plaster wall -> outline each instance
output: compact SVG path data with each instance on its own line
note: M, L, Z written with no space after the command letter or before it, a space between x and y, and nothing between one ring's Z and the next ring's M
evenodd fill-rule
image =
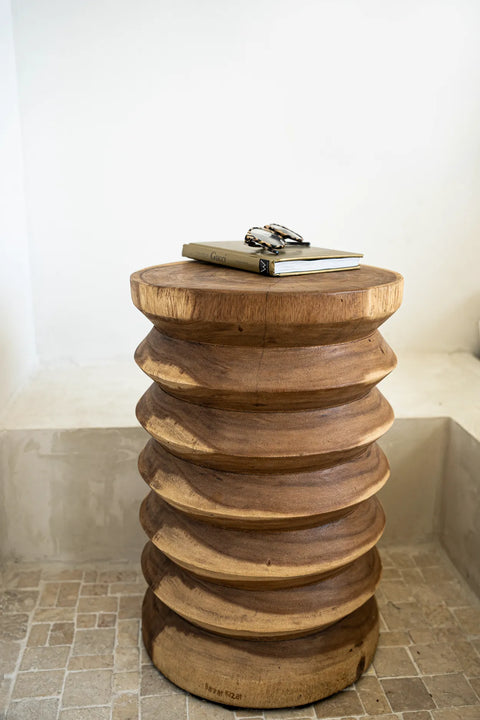
M4 480L4 500L0 507L0 525L6 532L2 544L3 560L31 560L81 561L137 559L146 540L138 520L139 505L149 490L136 470L137 456L149 437L141 427L91 428L79 430L4 430L1 469ZM431 541L438 533L440 525L440 503L448 421L440 418L427 419L398 419L380 442L388 456L391 467L391 477L379 495L387 515L387 525L382 543L401 543Z
M442 493L441 515L440 522L442 543L458 569L480 596L480 442L457 423L451 422L447 455L446 460L444 485Z
M24 190L23 161L17 87L17 81L10 4L8 0L0 0L0 350L0 408L4 408L8 401L27 379L36 362L36 356L28 246L26 211Z
M478 352L480 181L478 159L480 148L480 4L474 0L359 1L249 0L239 3L185 0L105 0L79 3L72 0L12 0L27 191L36 333L41 363L99 364L130 356L150 324L130 305L128 275L139 267L178 259L183 242L239 238L251 224L276 220L299 230L315 244L363 251L367 263L398 269L406 278L405 304L384 330L395 350ZM22 248L6 266L10 277L25 259Z

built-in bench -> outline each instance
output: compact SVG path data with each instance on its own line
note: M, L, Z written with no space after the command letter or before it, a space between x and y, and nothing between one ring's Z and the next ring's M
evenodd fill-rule
M147 490L136 469L137 455L149 437L135 420L134 406L150 382L132 362L111 366L40 369L4 412L0 433L0 543L2 560L120 561L138 559L145 538L138 522L138 507ZM400 355L398 368L379 386L395 409L396 422L380 442L390 460L392 476L380 494L388 518L383 544L418 543L439 540L472 587L480 594L480 377L480 361L467 353L450 354Z

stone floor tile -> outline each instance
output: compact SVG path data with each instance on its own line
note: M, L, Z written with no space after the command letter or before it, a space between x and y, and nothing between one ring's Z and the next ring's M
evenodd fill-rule
M83 582L86 583L90 584L92 583L96 583L98 574L97 570L85 570L84 573L83 578Z
M426 687L420 678L394 678L392 679L383 679L381 683L393 711L398 712L413 710L418 710L434 708L435 705Z
M138 646L140 620L132 619L130 620L120 620L117 624L117 646L121 647L124 646Z
M439 583L439 582L451 580L452 578L452 574L449 568L442 566L434 566L430 567L429 566L425 567L421 567L421 571L426 583L431 584Z
M115 630L110 628L106 629L103 628L99 629L85 629L76 630L74 640L72 652L75 655L107 654L112 652L115 639Z
M133 671L131 672L114 672L113 679L113 692L117 694L128 692L137 691L139 686L139 680L140 676L138 671Z
M445 640L443 635L443 631L436 630L429 628L413 628L408 631L411 641L413 645L435 644L439 642L444 642Z
M139 649L136 647L124 647L118 648L117 646L114 657L114 666L116 672L123 671L130 671L137 670L139 666Z
M56 582L48 582L43 584L38 602L38 607L54 607L56 604L60 583Z
M456 708L448 708L432 710L432 716L434 720L479 720L480 715L479 712L479 705L467 706Z
M437 644L413 645L409 648L411 654L421 673L427 675L461 672L463 670L462 664L448 643L435 643Z
M60 585L56 603L57 607L73 607L76 605L79 591L80 587L80 583L76 582L69 582L67 583L61 583Z
M416 564L410 553L404 551L390 550L390 557L395 567L403 569L406 568L414 568Z
M117 612L118 600L116 597L104 596L92 596L90 597L80 597L78 604L78 612L80 613Z
M410 638L407 632L403 631L385 631L380 633L378 645L380 647L407 646L411 643Z
M419 602L424 607L439 605L443 605L442 600L437 591L435 585L430 585L425 583L414 585L412 591L413 599Z
M68 669L72 671L77 670L82 670L100 668L113 668L113 654L107 654L105 655L92 655L74 656L70 658L68 665Z
M16 680L11 698L15 699L54 696L60 694L62 690L64 677L64 670L49 670L47 671L41 671L23 672L18 674Z
M456 579L454 580L444 581L436 584L436 587L438 594L447 605L452 608L478 604L478 599L470 588Z
M313 705L301 706L303 707L294 708L272 709L266 709L263 716L265 720L310 720L317 717ZM342 720L348 719L346 715Z
M69 708L61 710L60 720L110 720L110 714L111 712L110 707L83 707L79 708Z
M136 596L126 596L120 597L119 602L119 619L140 618L143 599L143 596L134 595Z
M395 567L395 566L388 550L384 548L381 540L380 543L377 545L380 555L383 569L387 568L391 568Z
M31 626L29 635L27 641L27 646L41 646L46 645L50 629L50 624L35 624Z
M97 619L97 615L93 613L87 614L76 614L76 627L85 629L88 628L92 628L96 626Z
M377 677L395 677L414 676L418 674L417 670L412 661L407 651L404 647L378 647L374 659L374 666L376 671Z
M83 584L81 588L80 595L81 597L86 596L104 596L108 595L109 584L104 583L94 583L90 584Z
M110 703L111 698L112 674L112 670L85 670L78 672L68 672L66 677L62 703L64 707L96 705L105 705Z
M144 665L141 669L141 682L140 693L142 696L155 695L166 695L182 693L183 691L164 677L153 665Z
M0 616L0 639L6 641L6 642L20 640L24 639L27 633L27 629L29 616L25 613L2 613Z
M390 601L395 602L408 602L412 600L412 593L411 588L406 585L403 580L382 580L381 586L386 602Z
M462 608L456 608L453 612L463 630L470 635L475 636L480 636L480 609L477 607L464 607Z
M5 590L1 595L0 632L0 670L9 674L0 687L0 718L9 700L11 716L29 720L31 707L40 720L51 710L53 720L139 720L139 684L142 691L144 716L149 719L157 708L156 720L184 720L190 703L190 720L224 718L273 720L277 718L312 718L316 716L314 705L298 708L262 711L228 707L191 697L164 678L152 665L140 639L140 618L144 581L137 567L110 567L105 565L79 570L29 566L11 573L1 572ZM389 552L378 597L382 616L382 632L375 661L358 682L335 697L315 703L326 712L329 704L356 696L358 705L344 710L342 720L462 720L480 720L480 606L478 600L442 553L423 548L421 556L410 548L391 548L393 560ZM95 681L105 673L111 680L104 702L86 696ZM77 692L79 705L64 706L58 696L63 688L64 662L68 663L69 692ZM462 702L467 704L436 707L426 687L428 682L435 689L437 702ZM85 692L72 684L81 675L89 687ZM75 651L70 657L61 660L57 654L71 651L72 635ZM57 602L73 602L74 596L76 605L55 606ZM437 579L434 584L425 583L424 575ZM392 711L383 687L388 691L394 705ZM110 608L112 600L119 612L105 608L105 599ZM24 669L16 671L20 658ZM442 687L434 685L441 677Z
M394 567L382 567L382 573L381 577L382 583L386 580L390 580L394 579L401 580L402 578L400 570Z
M0 674L6 675L14 672L17 663L21 648L20 644L17 642L5 642L0 639Z
M141 720L176 720L187 720L186 696L183 694L181 695L168 695L143 697L141 700Z
M460 661L463 673L467 677L476 677L480 676L480 658L474 649L473 644L465 640L463 641L458 639L451 642L452 650Z
M435 628L444 628L455 627L457 623L455 617L446 605L442 604L436 604L438 605L424 606L422 607L424 615L429 625Z
M462 674L447 674L445 675L438 675L424 678L425 685L439 708L446 707L474 704L477 702L478 698L465 678Z
M0 718L4 718L11 690L12 683L12 679L9 677L2 677L0 680Z
M431 550L426 549L424 550L414 550L412 553L412 557L415 563L415 565L421 568L425 567L434 566L438 565L440 560L440 554L435 550L431 549Z
M11 589L13 590L7 590L0 594L0 613L27 613L32 611L36 604L39 593L35 590Z
M75 628L75 624L73 622L69 623L54 623L51 628L48 641L50 646L65 645L71 645L73 640Z
M38 608L34 611L33 620L35 622L70 622L74 620L75 616L75 609L72 607L57 607L53 608Z
M374 716L391 713L391 708L383 689L378 679L373 677L363 676L355 685L359 696L367 714Z
M139 712L139 708L138 695L136 694L123 694L114 698L112 710L112 720L138 720Z
M144 595L146 588L146 582L142 579L135 583L127 583L123 582L117 583L111 583L109 586L109 594L112 595Z
M99 613L97 617L97 628L108 628L115 627L116 623L117 617L115 613Z
M471 678L470 677L469 682L477 696L478 697L480 703L480 677L475 677L477 678Z
M188 696L187 700L188 710L188 716L189 720L235 720L235 715L233 710L214 703L211 703L193 696Z
M313 705L317 718L342 718L346 715L357 715L363 713L363 708L358 694L356 690L348 690L336 694L323 700L317 702Z
M45 646L43 647L27 647L24 652L20 666L20 671L37 670L41 670L60 669L65 667L70 651L70 646L61 646L53 647Z
M5 720L56 720L58 711L59 700L56 698L50 698L46 699L34 699L15 701L10 704Z
M382 615L386 623L389 630L409 630L413 628L429 626L422 611L417 602L397 603L388 602L382 609Z
M43 576L44 580L65 582L70 581L81 581L83 578L83 570L56 567L46 567L43 572Z
M406 584L413 587L417 586L424 583L424 579L421 571L417 568L405 568L400 571L401 577Z
M24 588L37 589L39 585L41 578L41 570L30 570L28 571L17 571L12 579L9 583L10 587L20 588Z
M138 574L135 570L126 569L122 570L113 570L101 571L98 573L97 580L100 583L106 583L108 584L118 582L136 582Z

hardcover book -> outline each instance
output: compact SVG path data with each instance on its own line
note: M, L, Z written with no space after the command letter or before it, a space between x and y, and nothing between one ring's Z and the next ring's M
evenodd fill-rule
M364 254L332 249L296 245L288 245L275 254L269 252L263 249L252 248L241 241L227 241L225 242L197 243L188 243L183 246L182 256L197 260L226 266L272 276L292 275L309 273L328 272L354 269L359 267L359 260Z

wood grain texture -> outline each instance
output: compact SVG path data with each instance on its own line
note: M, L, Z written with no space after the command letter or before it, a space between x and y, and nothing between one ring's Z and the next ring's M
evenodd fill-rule
M274 639L281 637L300 637L322 629L338 621L364 604L374 593L380 578L381 566L378 552L374 548L354 561L317 582L302 586L278 589L251 590L222 586L193 576L171 561L150 542L145 547L142 556L142 569L149 586L159 599L183 618L204 629L231 637Z
M338 691L356 681L372 660L378 638L378 613L375 599L371 598L357 610L331 627L303 638L278 640L269 642L228 638L202 630L182 619L159 600L151 590L147 590L142 611L144 644L154 663L165 676L192 693L217 702L240 707L276 708L309 703Z
M145 481L169 505L195 518L226 527L247 528L295 528L325 522L331 514L350 507L370 497L384 485L389 475L389 465L385 455L376 443L356 458L324 469L292 473L245 474L214 470L184 461L168 452L156 441L151 439L139 456L139 470Z
M170 395L202 405L238 410L289 410L316 409L342 404L363 397L396 366L396 356L377 330L368 337L352 342L333 345L298 347L248 347L194 343L170 337L153 328L147 337L139 346L135 354L136 362L146 374Z
M141 506L140 520L149 539L142 556L142 567L148 586L143 609L143 638L154 663L169 679L192 693L230 705L265 708L301 705L330 695L354 682L371 663L378 636L378 617L374 594L382 570L375 546L384 528L384 513L375 495L389 477L388 461L375 442L393 423L392 409L375 386L395 365L395 355L376 329L400 306L403 280L396 272L364 266L354 271L276 278L193 262L183 262L142 270L131 277L132 299L155 326L136 350L137 365L154 381L137 405L137 417L151 437L139 459L139 472L151 489Z
M192 519L175 511L152 491L143 502L140 511L140 521L148 537L166 556L186 570L207 579L237 587L291 587L312 582L348 563L365 553L378 542L384 529L385 517L379 501L374 497L360 503L348 511L340 513L338 518L312 527L295 530L240 530L229 528L227 534L223 528Z
M268 346L297 346L331 344L354 340L369 335L397 310L402 300L403 278L396 272L362 265L359 270L277 278L261 276L243 271L189 261L158 266L138 271L131 276L131 291L134 304L164 334L182 339L231 345Z
M150 435L171 453L186 460L208 467L229 471L248 472L284 472L325 467L357 456L389 429L393 421L393 412L389 404L376 387L363 397L344 405L316 410L247 413L200 406L170 396L154 383L141 398L137 406L137 418Z

